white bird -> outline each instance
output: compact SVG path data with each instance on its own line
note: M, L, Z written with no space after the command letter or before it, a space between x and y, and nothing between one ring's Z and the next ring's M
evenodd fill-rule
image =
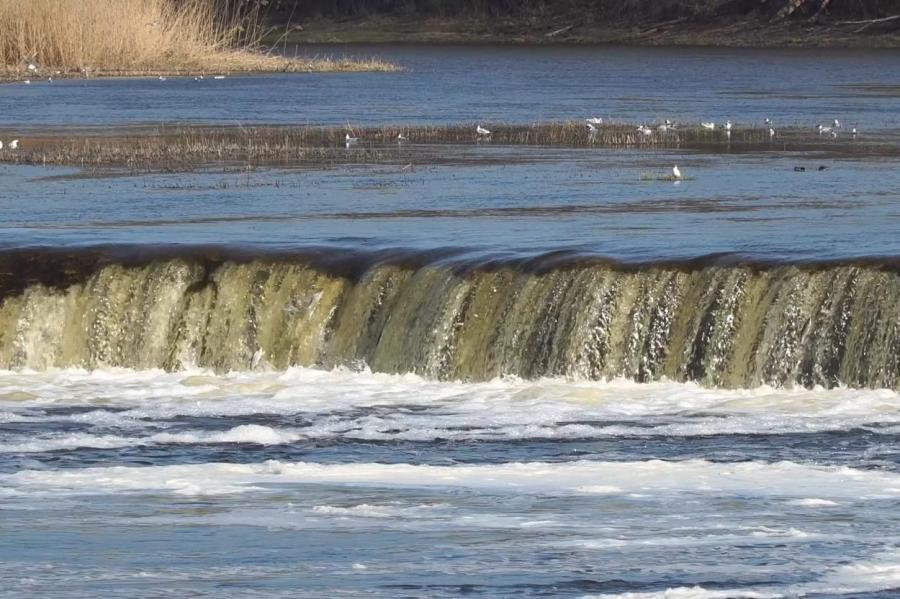
M767 117L766 119L765 117L764 123L767 125L771 125L771 119Z
M491 135L491 131L485 128L480 125L479 124L476 128L476 134L479 136L489 136Z
M826 127L820 124L818 126L818 130L820 135L822 134L834 132L832 127Z
M732 128L732 124L730 120L727 120L725 126L726 131L730 132Z
M3 143L4 142L0 141L0 150L4 149L3 148Z
M17 139L13 139L9 144L9 149L14 150L18 149L19 140Z
M222 75L217 75L212 78L215 80L222 80L226 78L226 76Z
M603 119L599 117L591 117L586 119L586 123L593 125L600 125L603 123Z
M348 146L354 144L355 144L359 141L359 137L352 137L348 132L345 136L345 142Z
M27 67L28 70L32 72L36 72L38 70L36 66L32 63L29 63Z
M166 81L167 79L167 77L161 75L157 78L161 81Z
M716 126L714 122L701 122L701 127L708 130L714 130Z
M838 119L834 119L833 122L833 128L841 128L842 126L839 120Z
M641 133L646 136L649 136L653 134L652 129L646 126L642 125L637 128L637 131Z
M856 127L855 126L852 130L852 134L854 137L857 136L858 132Z
M675 178L680 180L682 178L682 174L680 170L676 164L675 166L673 166L672 172Z
M662 124L657 127L657 130L662 133L663 133L667 132L670 128L670 124Z
M52 77L48 77L48 83L52 83L53 80Z
M597 131L597 127L593 124L591 122L587 122L586 125L590 135L593 136Z
M31 81L29 80L24 80L24 84L29 85L27 84L31 84Z
M403 133L398 133L397 138L398 143L408 141L408 137L402 134Z
M769 134L770 138L774 138L776 136L776 132L774 128L770 127L769 130Z
M832 130L830 133L832 138L836 138L835 139L838 137L838 133L837 132Z

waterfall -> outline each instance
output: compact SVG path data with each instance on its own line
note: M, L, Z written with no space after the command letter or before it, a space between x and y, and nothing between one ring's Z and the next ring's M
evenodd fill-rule
M465 267L438 260L328 261L300 256L198 256L187 252L118 260L99 253L77 252L5 255L0 261L0 368L45 369L53 367L206 368L222 371L299 365L327 367L368 365L373 371L417 374L438 379L483 380L507 374L527 378L554 376L593 379L624 377L643 382L663 378L726 387L839 385L897 388L900 365L900 278L892 265L875 263L783 264L727 264L708 261L631 265L592 259L545 261L538 267L517 260Z

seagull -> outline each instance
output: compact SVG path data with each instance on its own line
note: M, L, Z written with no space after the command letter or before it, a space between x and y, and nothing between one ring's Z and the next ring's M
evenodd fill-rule
M157 78L161 81L166 81L167 79L167 77L161 75Z
M837 132L832 130L831 133L831 137L835 139L838 138L838 134Z
M857 128L855 127L852 129L852 133L853 137L856 137L858 133Z
M346 143L348 147L353 144L355 144L359 141L359 137L352 137L348 132L345 136L345 143Z
M603 123L603 119L599 117L591 117L586 119L586 122L591 125L600 125Z
M774 138L776 136L776 132L774 128L770 127L769 130L769 134L770 138Z
M764 124L769 125L771 125L772 124L771 119L767 117L764 121Z
M19 140L17 139L13 139L9 144L9 149L14 150L18 149Z
M838 119L834 119L833 122L833 128L841 128L842 126L839 120Z
M730 132L732 128L732 124L730 120L727 120L725 126L726 131Z
M226 76L224 75L217 75L212 78L215 80L222 80L226 78Z
M480 125L479 124L476 128L476 134L479 136L489 136L491 135L491 131L485 128Z
M680 170L676 164L675 166L673 166L672 172L675 178L676 179L680 180L682 178L682 174Z
M398 133L397 138L398 143L404 142L408 141L408 137L403 135L402 133Z
M708 130L714 130L716 126L714 122L701 122L701 127Z
M27 69L31 72L37 72L38 69L37 68L33 63L29 63L27 66Z
M826 127L820 124L818 126L818 130L819 134L832 133L833 131L833 127Z
M587 122L587 127L590 135L593 136L597 131L597 127L593 124L591 122Z
M662 133L663 133L667 132L670 128L670 126L667 121L667 123L666 124L662 124L657 127L657 130Z
M24 84L28 85L31 84L31 81L26 79L25 81L24 79Z
M637 131L643 134L643 135L648 136L652 135L652 129L646 126L642 125L640 125L637 129Z

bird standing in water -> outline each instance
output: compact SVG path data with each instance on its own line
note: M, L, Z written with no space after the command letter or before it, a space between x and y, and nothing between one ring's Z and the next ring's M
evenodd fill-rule
M682 174L678 166L674 165L672 171L673 175L677 180L681 180L682 178Z

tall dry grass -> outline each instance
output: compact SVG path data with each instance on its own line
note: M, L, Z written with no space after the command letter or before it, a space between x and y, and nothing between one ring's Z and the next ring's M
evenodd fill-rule
M228 4L216 4L215 0L0 0L0 64L9 72L23 71L29 63L37 64L43 72L51 70L101 74L138 74L216 71L331 70L335 65L317 65L314 61L292 60L263 54L257 50L255 13L245 14L239 19L229 18ZM343 66L352 71L353 64Z

